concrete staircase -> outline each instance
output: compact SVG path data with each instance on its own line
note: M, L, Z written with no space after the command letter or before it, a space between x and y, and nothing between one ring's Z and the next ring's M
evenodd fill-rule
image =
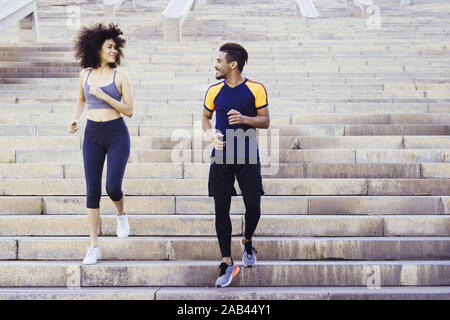
M187 19L183 27L183 43L162 42L162 12L168 0L144 1L124 2L114 19L123 29L128 40L122 67L132 79L135 102L135 117L126 120L130 130L132 150L123 185L132 233L128 239L115 238L115 210L105 191L101 204L100 243L104 260L93 266L80 265L89 242L85 209L85 186L81 155L82 131L70 137L66 129L75 109L79 69L70 46L76 30L68 27L67 2L38 1L42 44L34 45L16 44L15 30L7 30L0 38L0 299L450 299L450 83L449 42L450 23L445 14L450 4L422 1L402 8L396 0L381 2L381 28L369 29L359 10L329 1L314 1L322 18L305 21L295 16L295 1L209 1L207 6L199 6L197 19ZM265 84L268 92L272 124L267 133L269 151L262 156L265 170L262 215L254 240L259 262L256 268L243 269L230 288L214 289L220 257L214 226L213 200L207 197L209 144L196 140L205 90L215 81L213 67L218 46L227 41L241 42L249 51L250 60L244 75ZM241 259L239 244L244 225L242 198L238 196L232 203L233 242L232 250L235 261ZM104 20L102 3L80 2L81 25ZM279 168L270 173L273 143L279 143ZM184 137L172 139L176 129Z

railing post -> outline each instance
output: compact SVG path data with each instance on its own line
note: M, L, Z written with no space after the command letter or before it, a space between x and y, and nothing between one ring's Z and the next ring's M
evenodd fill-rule
M22 42L32 41L35 42L39 42L39 28L38 24L37 7L35 2L34 7L34 11L28 15L18 22L19 34L19 41Z
M194 18L197 18L197 10L198 0L194 0L193 4Z

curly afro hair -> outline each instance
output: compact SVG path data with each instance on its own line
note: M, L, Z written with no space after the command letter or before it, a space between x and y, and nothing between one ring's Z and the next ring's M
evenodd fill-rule
M111 63L109 64L111 68L116 68L120 63L123 56L122 48L124 48L126 40L120 36L124 34L123 33L117 24L111 23L105 25L102 23L98 23L88 27L85 26L80 29L74 41L75 58L80 61L81 68L86 68L90 67L94 69L101 66L101 63L99 53L105 40L112 39L115 43L118 52L115 63Z

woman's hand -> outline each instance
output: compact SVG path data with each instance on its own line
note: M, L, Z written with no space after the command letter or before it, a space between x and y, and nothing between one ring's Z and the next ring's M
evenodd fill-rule
M100 87L96 87L92 86L89 91L90 94L95 96L96 97L101 100L106 100L104 99L108 96L107 95Z
M72 134L73 134L78 131L77 122L78 121L74 120L70 123L69 124L69 133Z

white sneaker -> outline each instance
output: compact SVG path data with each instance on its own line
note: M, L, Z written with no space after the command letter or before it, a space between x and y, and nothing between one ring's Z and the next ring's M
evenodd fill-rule
M121 216L117 216L117 230L116 228L117 237L122 238L127 238L130 232L130 228L128 220L128 217L126 213L125 213Z
M90 246L87 251L87 253L82 263L85 264L95 264L97 263L97 259L101 259L101 254L100 250L98 246Z

